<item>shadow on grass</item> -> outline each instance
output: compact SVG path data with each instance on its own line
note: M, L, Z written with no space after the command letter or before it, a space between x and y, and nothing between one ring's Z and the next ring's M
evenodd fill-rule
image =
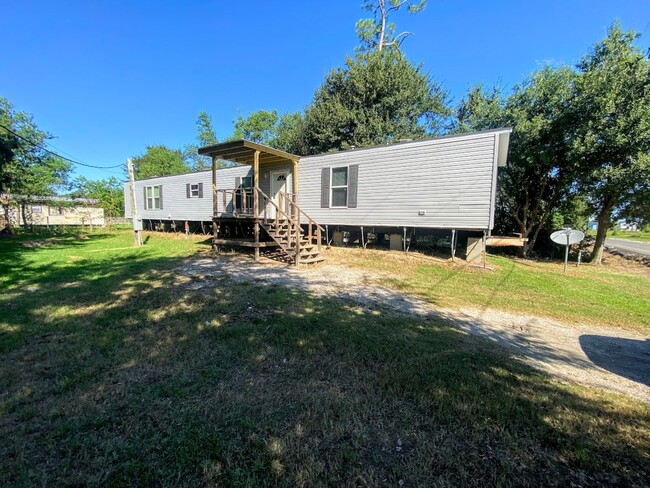
M232 486L357 485L395 485L400 479L409 484L493 485L640 484L648 477L648 407L559 385L515 361L493 345L432 320L418 320L363 309L343 300L317 298L282 286L235 283L218 275L195 281L174 272L181 259L143 256L111 259L111 264L82 261L71 267L47 266L31 270L41 286L34 292L19 290L3 300L0 376L0 477L1 484L218 485Z

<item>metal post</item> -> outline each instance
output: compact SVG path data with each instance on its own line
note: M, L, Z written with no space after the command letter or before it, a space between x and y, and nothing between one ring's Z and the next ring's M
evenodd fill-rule
M483 247L483 267L486 268L486 257L487 253L486 248L486 235L487 235L486 231L483 231L483 241L482 239Z
M566 238L565 255L564 270L565 274L567 270L568 257L569 251L569 233L567 233Z
M455 257L455 251L456 245L455 241L456 237L456 233L455 229L452 229L451 246L451 256L452 262L454 261Z
M134 229L134 245L139 248L142 244L142 242L140 230L135 230L137 225L137 212L136 197L134 177L134 172L131 157L127 161L127 172L129 177L129 181L131 200L131 211L132 221Z
M407 231L405 226L403 229L403 251L406 252L407 250L407 241L406 243L407 233L406 235Z

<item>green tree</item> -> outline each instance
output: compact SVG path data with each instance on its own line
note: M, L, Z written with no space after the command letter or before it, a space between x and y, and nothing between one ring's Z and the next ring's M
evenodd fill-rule
M607 37L595 46L581 61L578 66L580 74L576 84L576 95L574 106L580 118L575 145L575 149L586 172L581 180L581 190L588 195L598 222L598 228L592 258L594 262L601 264L606 234L613 220L626 208L631 209L630 201L649 201L650 159L647 155L650 150L650 62L635 44L638 34L632 31L623 32L619 24L614 24L609 30Z
M133 158L133 162L135 178L139 179L157 176L173 175L188 172L192 169L183 158L183 153L179 150L174 150L162 145L156 145L152 146L148 146L145 153Z
M0 97L0 191L6 220L9 224L9 211L10 195L21 195L21 211L26 222L25 207L30 202L32 197L52 195L66 187L71 169L70 163L51 153L45 147L45 142L53 136L39 129L34 122L32 115L24 112L16 111L11 103L5 98Z
M249 114L246 118L240 114L235 121L234 126L233 138L238 139L246 139L253 142L264 144L270 144L277 135L277 125L279 121L279 117L276 110L266 111L268 110L260 110Z
M235 123L235 127L231 139L246 139L299 155L304 154L304 139L303 135L304 125L303 116L298 112L279 114L276 110L260 110L245 117L239 115Z
M303 155L307 153L304 134L305 128L305 123L304 118L300 112L289 112L281 115L276 126L275 134L274 138L270 141L270 146L298 155Z
M358 54L353 58L347 58L345 67L331 70L305 114L304 131L305 151L310 154L392 142L406 138L415 139L440 132L446 118L451 112L447 104L447 93L439 84L432 82L428 74L422 72L421 67L414 66L396 50Z
M212 124L212 120L211 116L204 111L202 111L198 114L196 123L198 131L198 140L201 146L206 146L213 145L218 143Z
M185 145L182 150L183 159L192 171L199 171L211 168L211 158L197 154L199 147L209 146L218 143L212 124L212 117L204 111L200 111L196 121L198 145L194 143ZM223 162L220 166L224 166Z
M389 21L389 16L404 7L411 13L416 13L422 10L426 4L426 0L422 0L416 3L405 0L365 0L362 7L373 14L373 18L368 18L360 19L356 25L356 32L362 43L360 47L360 51L382 51L383 48L399 48L404 39L412 34L406 31L399 34L395 35L395 24Z
M123 183L115 177L111 177L99 180L89 180L84 177L79 177L73 183L73 190L72 195L73 197L98 200L100 205L104 210L106 217L119 217L123 215L124 209L124 191Z
M571 107L574 94L575 71L567 67L546 67L530 76L524 83L517 85L508 97L504 98L498 88L487 91L481 85L471 89L457 109L455 127L457 131L462 132L508 126L513 128L510 145L508 167L500 169L498 179L496 225L497 231L506 233L515 229L529 240L524 254L534 247L540 233L547 228L547 221L557 206L568 201L576 191L574 185L578 169L576 159L572 153L572 140L576 119Z
M452 123L452 132L463 133L479 130L493 129L505 127L512 123L511 119L507 115L505 108L506 101L499 86L494 86L489 90L485 88L482 83L471 88L456 108L455 119Z

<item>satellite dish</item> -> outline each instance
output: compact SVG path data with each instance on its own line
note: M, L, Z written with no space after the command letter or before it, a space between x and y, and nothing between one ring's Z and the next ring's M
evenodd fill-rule
M552 233L550 237L552 241L558 244L563 245L569 245L576 244L580 242L585 238L585 234L580 231L572 229L563 229Z
M551 234L550 238L556 243L565 246L565 252L564 271L566 274L568 260L569 246L580 242L584 239L585 235L583 232L568 228L564 228L566 229L559 230Z

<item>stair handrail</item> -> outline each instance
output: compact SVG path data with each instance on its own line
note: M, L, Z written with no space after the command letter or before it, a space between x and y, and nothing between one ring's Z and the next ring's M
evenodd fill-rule
M322 240L322 234L326 230L321 226L300 208L297 203L297 194L291 194L291 199L286 192L280 192L280 196L289 202L289 210L293 204L293 209L297 210L298 220L298 224L300 227L300 214L304 215L307 220L307 239L312 245L315 238L319 253L321 252ZM313 231L312 225L315 229L315 236Z
M279 193L283 194L285 198L289 201L291 205L295 206L295 207L301 214L305 216L308 221L318 227L321 231L325 232L325 228L324 228L313 219L303 210L300 207L296 202L293 202L293 198L289 198L290 196L293 197L294 194L290 194L286 192L282 192L280 191Z
M280 208L275 202L258 187L254 187L258 194L258 199L261 196L265 202L269 203L276 208L276 215L275 220L277 226L278 220L278 214L282 214L291 225L289 228L289 234L287 240L288 244L291 245L292 238L292 234L295 233L295 239L294 243L295 249L294 263L297 265L300 261L301 235L302 233L299 221L299 216L297 221ZM263 212L264 216L263 219L264 223L268 223L267 214L267 206L265 203Z
M270 197L263 192L260 188L256 187L257 192L269 203L274 206L277 211L291 223L295 225L295 220L278 206ZM268 219L265 214L264 221L266 222ZM266 212L266 205L264 208L264 215Z

